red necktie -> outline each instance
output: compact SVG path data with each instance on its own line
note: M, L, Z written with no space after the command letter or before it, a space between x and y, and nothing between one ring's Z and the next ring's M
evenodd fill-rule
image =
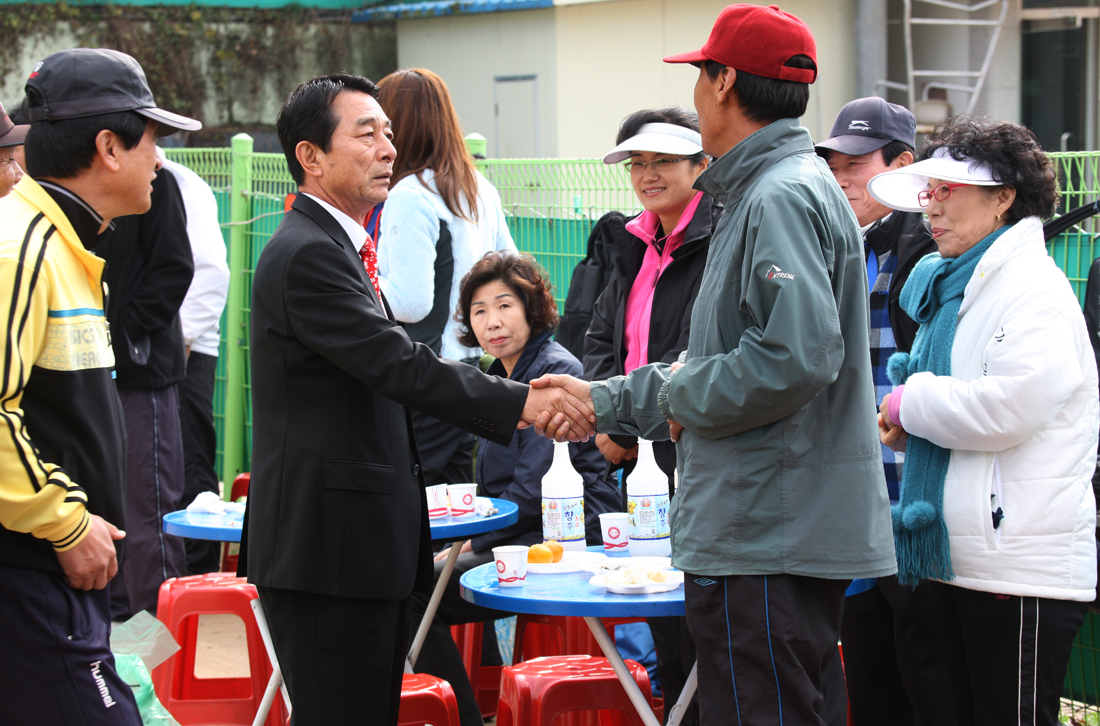
M374 244L369 234L368 234L365 242L361 248L360 253L365 268L369 278L378 296L379 301L381 304L382 296L378 282L377 269L377 256Z

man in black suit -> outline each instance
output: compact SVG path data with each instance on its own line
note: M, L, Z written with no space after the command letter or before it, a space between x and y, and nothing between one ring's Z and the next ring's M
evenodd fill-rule
M407 407L506 445L516 427L532 424L541 412L556 413L551 429L562 439L580 440L594 433L591 408L556 389L534 390L506 379L484 376L474 367L439 359L426 345L414 344L395 322L376 285L374 246L362 227L368 211L387 198L394 152L389 121L376 100L377 86L359 75L335 74L305 82L292 93L281 110L276 124L289 168L301 192L261 255L253 280L251 346L254 437L252 475L241 563L260 594L298 724L396 723L407 636L407 603L413 588L430 590L433 574L426 498Z

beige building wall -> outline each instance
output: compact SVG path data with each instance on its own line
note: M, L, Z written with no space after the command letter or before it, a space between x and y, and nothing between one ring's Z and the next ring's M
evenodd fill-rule
M700 48L706 41L715 19L728 2L721 0L620 0L556 7L558 73L558 147L562 157L598 157L613 147L618 124L626 115L644 108L678 105L693 109L693 88L699 73L693 66L663 63L664 56ZM811 99L803 122L817 139L827 132L836 113L853 96L856 79L851 37L855 21L853 0L788 0L780 6L804 20L813 32L818 45L819 81L811 86Z
M465 134L476 132L486 136L489 156L494 156L499 140L495 134L494 84L497 88L503 118L526 119L521 106L529 97L531 84L495 85L494 76L537 75L539 150L542 157L560 156L556 119L558 100L556 53L554 38L554 9L535 10L448 16L437 18L399 20L397 24L398 44L398 64L399 68L422 67L434 71L448 83ZM501 133L521 133L515 129L503 129Z

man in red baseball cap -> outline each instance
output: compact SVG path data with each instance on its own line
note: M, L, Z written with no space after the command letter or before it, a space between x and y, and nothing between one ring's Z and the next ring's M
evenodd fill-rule
M877 432L868 332L868 292L859 227L846 199L799 121L817 73L815 41L803 21L773 6L733 5L723 10L702 50L664 59L700 67L694 94L704 150L716 158L694 185L721 201L727 211L713 235L707 266L693 310L688 348L678 363L643 366L626 377L586 384L558 375L532 385L563 385L577 396L591 395L600 433L678 439L680 487L672 509L672 563L685 573L686 616L697 646L700 719L702 724L844 724L846 699L837 648L845 591L850 580L896 573L890 515Z
M844 686L836 652L845 590L850 579L888 575L896 571L888 502L874 426L872 373L868 356L868 295L859 228L845 197L799 121L817 76L816 42L804 22L775 6L731 5L723 10L701 50L665 58L669 63L690 63L700 68L694 95L704 150L717 158L695 185L723 202L727 216L713 238L708 268L693 312L691 336L683 367L670 376L661 410L680 427L681 487L673 509L673 559L686 574L687 618L698 647L701 722L727 724L735 711L741 724L845 723ZM715 470L706 462L726 462Z

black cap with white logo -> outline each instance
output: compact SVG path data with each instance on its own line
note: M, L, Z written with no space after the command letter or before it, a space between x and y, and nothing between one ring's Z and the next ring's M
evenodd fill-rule
M114 50L78 48L56 53L39 62L26 82L27 99L23 110L31 123L79 118L126 111L133 111L159 123L156 136L167 136L178 130L196 131L202 128L201 122L157 108L143 70L133 57Z
M893 141L901 141L911 148L915 147L915 137L916 123L913 114L903 106L889 103L878 96L854 100L843 107L834 122L829 139L816 145L817 154L824 156L831 150L854 156L867 154L883 147Z

